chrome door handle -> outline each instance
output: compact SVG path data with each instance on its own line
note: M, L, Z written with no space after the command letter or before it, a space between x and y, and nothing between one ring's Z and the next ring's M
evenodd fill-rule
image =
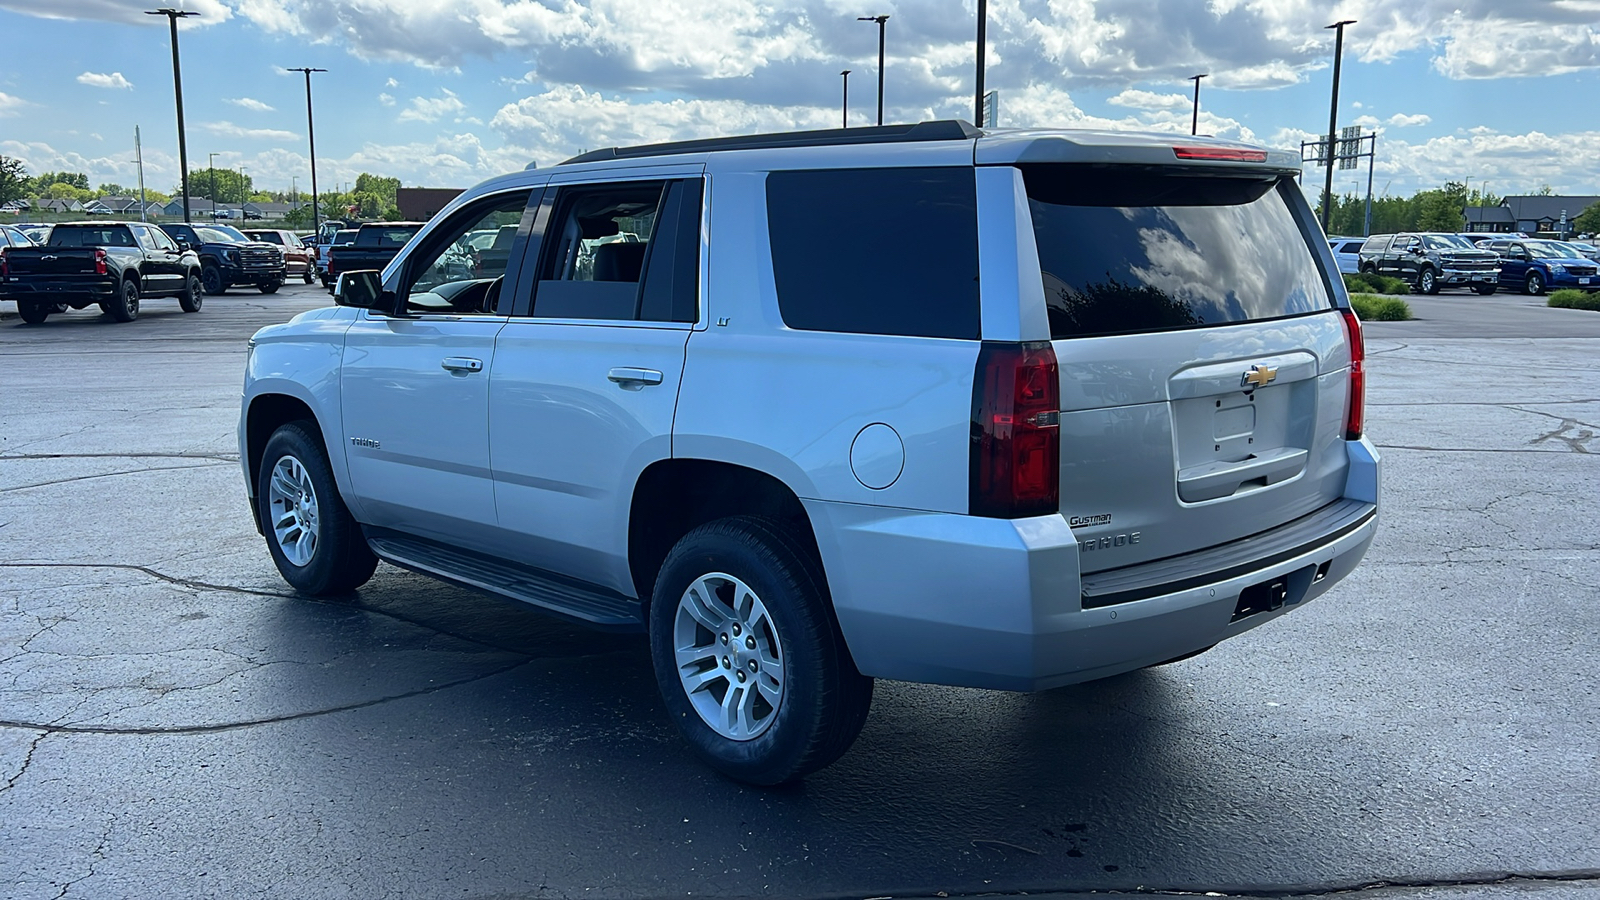
M443 360L440 365L446 370L458 372L477 372L482 370L483 364L481 360L473 358L457 357L450 357Z
M610 369L607 379L622 386L660 385L663 380L663 373L657 370L631 367L617 367Z

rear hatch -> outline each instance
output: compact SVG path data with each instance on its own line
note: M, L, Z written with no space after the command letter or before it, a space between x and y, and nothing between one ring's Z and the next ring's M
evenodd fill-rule
M1322 238L1292 179L1266 170L1036 163L1023 168L1061 386L1061 510L1080 541L1082 571L1089 573L1184 554L1271 530L1341 498L1348 462L1343 442L1349 357L1345 325L1332 303L1329 281L1311 247Z

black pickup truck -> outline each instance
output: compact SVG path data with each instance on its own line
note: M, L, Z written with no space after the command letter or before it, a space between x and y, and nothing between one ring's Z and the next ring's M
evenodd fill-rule
M265 294L275 293L287 280L287 262L281 247L267 242L252 241L237 230L228 225L194 225L175 223L160 226L166 233L181 245L196 252L202 264L202 282L205 292L212 295L223 294L231 285L252 284Z
M28 324L42 324L51 313L97 305L116 321L129 322L137 317L143 297L177 297L184 312L199 312L203 301L200 260L194 252L182 249L157 227L139 222L95 222L55 224L44 247L9 248L0 267L0 298L16 301L21 318Z
M384 222L362 224L353 243L330 247L327 268L327 283L331 292L341 272L364 270L381 270L397 255L400 250L425 224L421 222Z

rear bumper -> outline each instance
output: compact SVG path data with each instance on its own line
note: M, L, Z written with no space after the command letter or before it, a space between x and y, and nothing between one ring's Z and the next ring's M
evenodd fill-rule
M41 300L64 301L77 297L84 297L96 300L110 298L116 294L117 283L108 279L99 279L88 281L65 278L56 279L19 276L12 279L0 281L0 298L11 300Z
M1378 457L1369 442L1349 443L1350 467L1345 499L1274 531L1295 535L1290 544L1247 546L1262 536L1130 569L1079 575L1077 542L1061 515L1007 521L808 500L841 629L859 670L873 677L1017 691L1041 690L1109 676L1172 659L1241 634L1318 597L1356 568L1377 531ZM1286 584L1282 606L1235 619L1242 591L1271 582ZM1139 588L1100 606L1106 585L1119 582ZM1103 594L1086 598L1098 585Z

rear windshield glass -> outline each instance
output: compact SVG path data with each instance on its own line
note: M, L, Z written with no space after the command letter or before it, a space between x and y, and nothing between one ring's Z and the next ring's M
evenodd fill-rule
M1332 308L1326 284L1305 237L1292 216L1285 191L1295 190L1293 183L1267 178L1202 176L1070 166L1026 166L1024 170L1052 334L1056 338L1168 330L1283 318Z
M404 246L419 230L420 226L405 227L364 228L359 231L357 238L357 243L364 247L397 248Z

